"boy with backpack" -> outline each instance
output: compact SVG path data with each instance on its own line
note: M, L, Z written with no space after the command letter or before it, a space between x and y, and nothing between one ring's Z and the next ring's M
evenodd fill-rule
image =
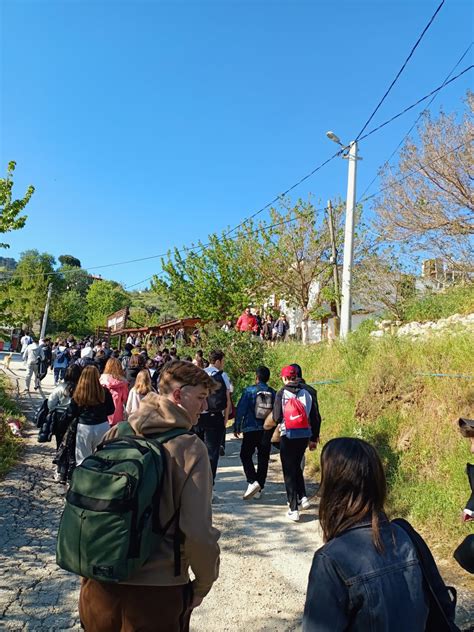
M211 506L212 480L206 448L191 431L216 384L205 372L188 362L174 361L165 367L160 375L159 394L149 393L128 420L111 429L94 455L86 458L74 472L58 534L57 561L61 567L83 576L79 604L81 622L86 632L116 632L120 630L148 632L188 632L192 609L200 605L219 575L219 532L213 527ZM190 583L189 570L194 574L194 581Z
M267 431L263 429L264 422L268 415L272 413L276 391L267 385L270 378L270 370L264 366L259 366L256 371L255 384L245 388L239 401L237 407L234 425L234 436L239 437L243 433L240 457L247 480L248 486L243 496L244 501L255 497L259 498L264 488L267 476L273 430ZM257 450L257 471L253 462L253 455Z
M196 431L197 434L205 444L207 448L213 477L213 481L215 481L217 467L219 459L222 440L225 432L229 414L231 410L231 383L228 375L223 371L225 358L224 353L220 350L212 350L209 355L209 365L204 371L213 379L216 384L216 390L209 396L206 410L200 415Z
M299 521L299 510L309 508L309 502L307 497L301 463L307 447L311 450L315 450L319 439L321 421L317 401L314 389L309 390L299 376L295 367L290 365L282 368L281 375L284 386L276 395L273 411L273 419L280 427L280 455L288 501L288 518L293 521Z

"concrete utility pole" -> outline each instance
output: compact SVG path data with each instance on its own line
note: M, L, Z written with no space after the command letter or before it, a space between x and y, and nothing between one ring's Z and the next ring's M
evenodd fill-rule
M334 230L334 226L333 209L331 200L328 200L327 208L328 214L328 224L330 236L332 252L331 262L333 266L333 276L334 286L336 297L335 303L337 316L340 317L340 306L339 289L339 285L338 262L337 264L338 255L335 236Z
M52 293L53 286L51 282L48 287L48 291L46 304L42 322L41 332L40 335L40 339L43 339L45 335L46 331L47 321L49 312L50 304Z
M345 231L343 263L342 287L341 318L340 336L343 340L351 330L352 320L352 275L354 240L354 217L356 202L356 188L357 156L357 141L352 141L349 146L349 153L345 157L349 160L348 169L348 182L346 206Z

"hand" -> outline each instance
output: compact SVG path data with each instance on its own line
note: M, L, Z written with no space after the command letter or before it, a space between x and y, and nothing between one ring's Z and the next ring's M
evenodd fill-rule
M317 446L317 441L310 441L308 446L310 451L312 451L316 450Z
M242 433L240 433L236 431L234 431L234 437L239 439L241 434Z

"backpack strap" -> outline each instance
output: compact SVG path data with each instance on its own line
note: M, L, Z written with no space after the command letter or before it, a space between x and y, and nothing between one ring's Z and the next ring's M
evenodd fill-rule
M412 542L416 552L422 574L429 592L437 611L436 615L443 620L447 630L461 632L454 621L457 596L456 589L450 586L446 586L440 574L431 552L422 538L411 525L408 521L398 518L391 522L404 530Z

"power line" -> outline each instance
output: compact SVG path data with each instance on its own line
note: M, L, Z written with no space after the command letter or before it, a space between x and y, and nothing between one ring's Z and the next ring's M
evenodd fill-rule
M244 220L238 225L223 234L220 239L224 238L242 226L247 222L268 208L309 178L331 161L342 154L348 148L342 148L286 190L266 205ZM457 75L441 85L417 101L375 128L370 131L358 140L363 140L375 133L444 88L462 76L474 67L474 65L470 65ZM150 260L167 256L169 251L154 255L128 260L94 266L88 266L85 270L97 270ZM74 273L76 270L67 270L61 273L57 271L49 273L37 273L18 276L15 278L30 278L38 276L46 277L60 274L64 275ZM212 244L208 243L203 245L180 248L178 252L202 251L203 249ZM8 276L4 275L4 281L14 277L16 273L12 272Z
M374 177L361 195L358 204L365 195L379 176L380 171L388 165L393 157L399 150L405 140L416 126L423 115L435 100L439 93L438 91L432 97L426 107L420 112L408 131L407 131L391 154L388 159L386 159ZM472 41L445 78L442 87L444 87L446 83L467 54L468 54L473 44Z
M361 140L362 135L365 130L385 100L404 70L415 51L418 46L444 4L445 0L442 0L426 26L425 27L418 39L412 48L408 56L388 88L383 96L367 120L356 138L356 141Z
M359 141L365 140L367 138L395 120L421 103L433 95L437 93L450 84L458 79L474 67L473 63L458 74L442 84L428 94L421 98L417 101L400 112L376 127L371 130L363 136L359 138Z

